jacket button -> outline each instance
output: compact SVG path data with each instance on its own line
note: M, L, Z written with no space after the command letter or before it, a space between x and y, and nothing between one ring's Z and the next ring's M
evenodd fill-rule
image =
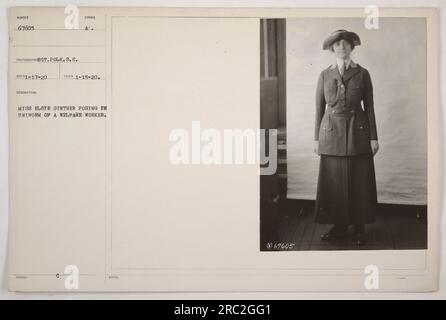
M356 112L354 110L350 110L351 114L352 113Z
M332 113L335 113L335 110L332 110Z

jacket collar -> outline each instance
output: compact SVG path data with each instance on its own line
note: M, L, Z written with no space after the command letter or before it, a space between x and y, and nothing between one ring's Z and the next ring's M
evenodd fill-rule
M346 70L349 70L351 68L356 68L359 66L352 60L350 60L349 68ZM331 65L331 69L333 69L337 68L337 63L335 63Z
M340 75L339 70L337 66L337 63L332 64L330 67L330 69L333 74L339 81L344 82L348 81L348 80L358 72L359 72L358 64L356 64L352 59L350 62L349 68L345 71L343 76Z

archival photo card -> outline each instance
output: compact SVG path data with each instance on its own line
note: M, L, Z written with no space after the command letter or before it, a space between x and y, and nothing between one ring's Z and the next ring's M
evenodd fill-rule
M438 59L439 37L437 10L432 8L234 8L80 7L66 6L9 8L8 107L10 132L8 274L10 291L59 292L290 292L295 291L420 292L436 290L438 285L439 163L439 101Z

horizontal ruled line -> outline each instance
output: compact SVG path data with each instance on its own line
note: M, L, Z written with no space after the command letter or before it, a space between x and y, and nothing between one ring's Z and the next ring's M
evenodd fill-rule
M44 61L46 62L40 61L12 61L12 63L49 63L49 64L53 63L55 64L60 63L64 63L81 64L103 64L106 62L72 62L64 61L66 62L59 61L61 62L55 61Z
M97 79L66 79L60 78L62 79L56 78L36 79L19 79L15 78L12 80L19 81L30 81L43 82L47 80L52 80L69 81L90 81L94 82L95 81L103 81L107 80L105 78Z
M13 45L13 47L106 47L103 45Z
M105 29L87 29L89 30L78 28L80 29L42 29L24 30L14 29L14 31L26 32L41 31L83 31L87 32L96 31L105 31Z

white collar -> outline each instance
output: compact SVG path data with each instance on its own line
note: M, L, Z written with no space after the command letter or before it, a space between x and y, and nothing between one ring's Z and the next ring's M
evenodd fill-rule
M339 69L341 68L342 64L344 64L346 69L350 66L351 58L349 58L345 60L339 59L337 59L337 65Z
M331 68L334 69L337 67L340 68L340 67L343 61L344 62L346 67L348 66L352 68L356 68L357 66L357 64L350 58L347 60L337 59L337 63L332 64Z

